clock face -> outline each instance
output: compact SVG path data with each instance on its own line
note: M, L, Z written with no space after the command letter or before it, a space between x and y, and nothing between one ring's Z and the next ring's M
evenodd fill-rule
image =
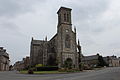
M68 32L68 30L65 31Z

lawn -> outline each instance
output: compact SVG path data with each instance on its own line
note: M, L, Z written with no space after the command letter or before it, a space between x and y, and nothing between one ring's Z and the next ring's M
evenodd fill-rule
M66 72L53 71L34 71L34 74L51 74L64 73L68 73ZM28 73L27 69L26 71L20 71L21 74L27 74Z

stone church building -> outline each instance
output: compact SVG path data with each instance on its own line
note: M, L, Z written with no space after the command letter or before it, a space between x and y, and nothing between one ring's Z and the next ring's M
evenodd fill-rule
M59 66L57 67L62 68L64 66L65 60L69 59L67 58L71 59L72 63L72 67L77 69L79 64L79 59L78 61L79 53L78 55L77 48L78 46L76 42L76 29L75 27L73 32L72 27L71 11L72 9L64 7L62 7L58 10L57 15L58 13L58 19L57 32L48 42L47 40L47 36L45 40L36 40L32 38L31 42L30 57L30 64L31 66L35 66L37 64L48 65L55 66Z

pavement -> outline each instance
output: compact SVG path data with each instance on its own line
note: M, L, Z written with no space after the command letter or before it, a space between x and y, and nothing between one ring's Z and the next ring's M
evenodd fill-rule
M36 74L38 75L34 74L33 75L27 74L19 74L18 72L14 71L10 71L0 72L0 80L120 80L120 67L113 67L109 68L105 68L101 70L95 70L83 72L76 73L62 74L38 74L40 75Z

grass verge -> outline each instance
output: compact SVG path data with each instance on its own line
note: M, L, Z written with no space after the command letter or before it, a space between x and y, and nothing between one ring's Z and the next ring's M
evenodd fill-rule
M64 73L68 73L66 72L53 71L34 71L34 74L51 74ZM20 71L21 74L28 74L28 73L27 69L26 71Z

